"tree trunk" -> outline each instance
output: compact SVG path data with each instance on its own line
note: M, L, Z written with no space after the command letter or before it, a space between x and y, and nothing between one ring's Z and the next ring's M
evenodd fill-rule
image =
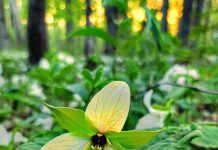
M107 25L107 29L111 36L116 37L117 32L118 28L118 26L115 21L117 18L118 20L118 11L117 7L111 6L107 6L106 9L105 16L106 14ZM105 51L105 55L106 54L110 55L115 53L115 49L117 48L112 45L108 43L106 43Z
M19 22L18 9L16 4L16 0L10 0L10 4L11 18L12 25L15 30L17 42L20 43L24 42L23 41L23 38L21 32L21 26Z
M201 33L201 27L202 29L201 22L201 15L203 10L204 0L197 0L193 2L195 7L193 7L194 11L193 9L193 20L192 25L194 28L195 38L191 43L191 47L195 47L198 43L200 39Z
M29 58L29 62L32 64L37 64L43 56L47 49L47 34L45 20L45 8L46 3L45 0L29 0L29 4L28 21L28 27L27 31L28 37L28 42Z
M84 52L86 57L88 58L91 53L92 53L93 49L93 38L91 37L86 37L85 41L85 45ZM86 27L90 27L91 25L90 17L91 15L91 0L86 0Z
M208 16L206 16L204 24L205 32L206 34L204 36L203 43L206 44L207 44L208 40L210 35L208 35L208 32L211 19L210 14L211 13L208 13ZM208 0L206 4L206 5L208 12L209 12L210 8L211 10L212 4L212 0Z
M182 45L185 46L188 44L188 39L190 28L191 16L192 6L193 0L184 0L183 9L183 14L182 18L180 22L179 33L179 37L180 37L182 41Z
M5 15L4 5L4 1L2 0L0 0L0 48L3 48L6 42L8 41L9 37L7 30Z
M196 0L198 1L194 1L196 2L196 6L194 14L193 23L193 25L200 25L202 10L203 10L204 0Z
M162 26L162 31L167 32L168 31L167 16L168 11L167 13L169 5L169 0L164 0L163 6L162 9L163 17L161 22Z
M68 36L73 30L72 14L72 6L71 8L72 4L72 0L65 0L66 6L66 34L67 38ZM72 42L72 38L70 38L66 40L69 42Z

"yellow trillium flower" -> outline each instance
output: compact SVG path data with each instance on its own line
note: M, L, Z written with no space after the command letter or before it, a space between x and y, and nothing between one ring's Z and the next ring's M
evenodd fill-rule
M57 120L61 126L65 128L71 133L66 133L55 138L43 146L40 150L86 150L93 149L97 150L124 149L135 149L141 147L152 139L162 131L144 131L140 130L126 131L121 131L127 118L129 110L130 104L130 90L128 86L125 82L121 81L114 81L107 85L93 97L88 106L85 112L81 111L81 110L63 107L55 107L48 105L48 106L52 111Z

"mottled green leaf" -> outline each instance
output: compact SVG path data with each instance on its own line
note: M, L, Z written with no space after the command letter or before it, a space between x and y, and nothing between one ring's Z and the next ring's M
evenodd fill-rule
M211 148L218 148L218 127L212 126L202 126L202 136L200 136L192 140L191 143L195 145L200 147Z

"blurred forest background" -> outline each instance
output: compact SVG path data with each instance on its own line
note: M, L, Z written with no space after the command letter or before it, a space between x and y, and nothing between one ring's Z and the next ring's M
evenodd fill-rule
M166 52L176 51L185 47L192 50L201 50L205 47L213 49L218 41L217 22L217 12L218 2L215 0L192 0L188 1L178 0L127 0L102 0L61 0L57 1L49 0L32 1L12 0L1 0L0 7L0 15L1 19L0 26L1 50L16 49L23 51L29 50L30 63L37 63L46 50L56 50L67 51L71 53L88 55L93 54L106 54L123 53L128 54L137 53L153 47L157 48ZM90 30L89 33L85 30L77 32L73 35L84 35L88 34L100 37L107 41L107 43L98 39L89 37L85 38L72 36L74 32L84 27L97 28L100 30ZM136 39L140 37L144 38L143 44ZM149 10L146 14L145 3ZM152 31L154 37L148 32ZM144 49L139 46L145 45ZM116 45L112 44L116 40Z
M54 121L49 111L43 106L42 101L57 106L68 106L85 110L86 107L93 95L109 82L116 80L121 80L127 82L131 90L131 108L124 130L134 129L140 124L145 125L151 121L148 128L168 126L172 127L154 140L161 145L151 148L153 143L147 146L152 150L161 149L163 144L173 148L180 143L180 149L201 149L218 148L217 138L218 104L218 0L0 0L0 130L5 132L0 132L0 148L10 149L26 150L24 149L38 150L50 139L64 132ZM148 106L143 104L143 96L150 90L154 91L150 98L152 106L158 110L166 111L169 115L165 118L160 119L162 126L157 126L156 122L152 123L152 119L145 122L140 121L143 116L150 113ZM193 131L203 124L207 124L202 138L192 141Z

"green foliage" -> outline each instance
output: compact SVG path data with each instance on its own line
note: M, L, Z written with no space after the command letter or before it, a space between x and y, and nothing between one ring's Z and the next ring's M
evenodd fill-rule
M120 134L111 134L112 138L111 142L125 149L139 145L145 144L143 149L154 150L177 150L214 149L218 149L217 136L217 117L218 105L217 101L218 97L216 94L208 94L201 92L197 92L193 89L170 86L156 86L160 83L165 82L170 82L185 85L190 85L196 88L204 89L216 92L218 85L218 67L217 32L215 27L217 18L216 9L217 5L212 5L209 11L206 5L202 18L201 24L192 26L192 30L188 40L190 44L185 47L181 47L179 38L166 33L161 33L161 25L155 17L158 11L154 9L150 9L144 4L145 0L141 0L140 7L144 9L146 13L147 19L146 23L142 21L143 26L141 31L137 32L132 32L132 27L134 19L130 17L133 10L128 9L129 2L139 2L132 0L128 1L124 0L103 0L102 3L105 8L109 6L116 6L119 10L119 17L114 21L118 26L116 37L112 37L105 29L106 25L105 21L98 27L85 28L85 1L72 1L70 5L65 5L65 1L62 0L58 1L48 0L46 7L47 16L52 15L53 22L48 23L48 35L50 51L45 56L38 65L32 66L28 64L28 54L20 44L14 48L15 39L13 26L10 26L9 1L5 1L5 6L7 25L9 32L10 40L7 48L0 51L0 124L5 126L8 132L12 134L10 141L7 145L0 145L0 150L9 150L13 149L24 150L38 150L48 141L64 132L57 122L64 128L70 131L75 131L75 124L81 121L81 129L76 129L78 133L93 132L85 130L87 122L83 111L73 111L64 107L68 106L84 110L95 93L100 90L103 86L111 81L120 80L127 82L131 90L131 105L129 115L123 130L130 130L135 129L136 125L142 117L150 113L148 109L143 103L143 96L148 89L152 88L154 93L151 99L152 103L152 107L158 110L166 110L171 112L163 122L167 128L150 142L146 143L148 139L141 140L141 136L136 135L131 132L124 132ZM87 63L83 56L84 41L83 39L90 36L94 38L94 50L90 59L96 64L91 70L86 68ZM26 28L28 1L19 1L19 14L22 24L22 29ZM64 106L59 108L49 106L56 118L56 122L52 122L50 128L45 128L44 124L50 124L48 120L52 118L50 113L44 110L42 101L59 106ZM101 56L105 42L109 43L117 48L115 56ZM66 43L66 39L65 26L60 27L61 22L65 24L68 20L73 26L73 32L66 36L72 41ZM24 136L28 138L28 143L16 142L15 134L20 131ZM180 69L172 71L169 76L167 72L175 65L180 65ZM194 77L190 74L190 70L197 72L198 77ZM144 135L150 132L144 131L140 131ZM202 122L211 123L203 126ZM36 122L43 122L47 122L43 124L37 124ZM206 21L209 17L213 22ZM163 80L167 75L169 80ZM124 140L129 142L126 146ZM119 141L114 142L113 138ZM96 6L92 6L93 11ZM76 118L71 117L76 114ZM196 125L190 123L194 121ZM65 11L67 10L72 10L72 12ZM181 63L185 68L181 67ZM133 139L137 139L134 143Z
M69 108L59 107L54 107L47 104L45 105L51 110L59 124L64 128L68 130L70 132L78 136L89 138L88 135L93 135L96 133L92 130L89 130L93 128L94 127L93 126L87 119L84 112L82 110L78 110ZM91 127L93 127L92 128L88 128Z
M147 23L146 29L146 33L148 33L148 31L152 31L154 38L155 41L159 50L162 50L164 45L160 31L160 30L157 25L157 22L155 18L152 14L150 10L148 9L146 5L144 5L143 8L145 9L147 17L148 22Z
M108 32L103 30L103 29L95 27L87 27L89 28L80 29L76 31L75 31L71 34L70 34L68 38L69 38L73 36L91 36L100 38L115 46L116 45L116 41Z
M192 140L191 143L199 147L210 148L218 148L218 140L217 142L218 136L218 128L214 126L202 126L202 135Z
M1 146L0 144L0 149L3 150L10 150L8 146Z
M155 137L163 130L158 130L160 131L125 131L118 133L109 133L107 136L112 143L113 144L122 149L134 149L140 147L141 147L152 140Z
M2 76L9 81L1 86L0 92L3 106L0 112L0 115L3 120L11 116L15 112L26 113L26 109L30 108L36 114L42 114L42 100L45 100L49 103L61 106L69 106L73 102L73 107L79 108L84 110L92 96L106 84L114 80L122 80L127 82L131 89L132 98L130 112L123 130L129 130L134 129L139 119L143 116L149 113L146 107L143 103L143 96L145 90L161 80L165 76L166 68L162 71L158 68L159 64L155 64L149 59L142 59L137 56L131 58L127 57L119 57L115 58L107 57L100 57L94 60L96 63L96 69L92 70L83 67L85 63L84 59L72 57L69 53L50 52L46 56L44 62L39 65L34 67L29 71L23 71L17 70L5 63L2 64ZM207 95L184 88L172 87L171 91L163 91L158 87L154 89L154 94L152 97L152 105L155 109L162 110L168 110L173 107L171 114L165 121L168 128L150 142L145 145L149 149L156 150L163 146L167 149L193 149L199 145L192 143L194 138L202 140L212 138L205 134L204 138L196 137L200 133L198 128L185 127L189 125L189 120L194 121L203 117L206 118L216 110L214 100L218 97L215 95ZM18 113L15 118L27 119L25 125L15 124L19 127L14 130L14 134L18 131L24 131L26 137L30 137L28 142L18 147L26 149L29 147L37 149L53 138L61 133L59 132L50 136L44 135L35 135L31 137L32 132L36 134L38 130L45 131L42 126L35 125L35 120L52 117L48 114L44 117L40 116L31 118L28 115L20 117ZM207 81L203 80L195 79L189 75L184 75L176 74L169 77L170 82L177 82L181 77L185 77L185 84L189 84L204 89L216 89L217 80L215 78ZM83 113L77 113L81 115L78 119L66 115L64 110L57 108L53 108L54 114L59 117L58 122L61 120L61 124L65 129L67 124L72 128L68 130L73 130L72 122L77 122L82 119ZM40 95L32 95L30 88L33 83L38 85L46 97L41 97ZM13 83L11 79L14 75L14 73L19 74L19 84ZM201 66L192 65L187 66L186 70L196 68L202 70ZM50 133L56 132L54 131L61 128L54 123ZM202 113L197 110L206 106L210 108ZM206 71L201 71L199 75L207 78ZM159 61L160 65L170 68L166 63ZM12 59L7 58L10 63L18 63ZM202 134L211 130L205 130L202 126ZM25 80L21 79L24 73L26 74ZM13 112L12 105L18 107ZM64 117L67 119L60 119L60 116ZM115 65L115 73L113 69ZM186 123L186 126L181 125ZM15 146L12 143L11 147ZM68 63L66 60L70 60ZM210 76L216 76L216 74ZM38 92L34 91L35 94Z

